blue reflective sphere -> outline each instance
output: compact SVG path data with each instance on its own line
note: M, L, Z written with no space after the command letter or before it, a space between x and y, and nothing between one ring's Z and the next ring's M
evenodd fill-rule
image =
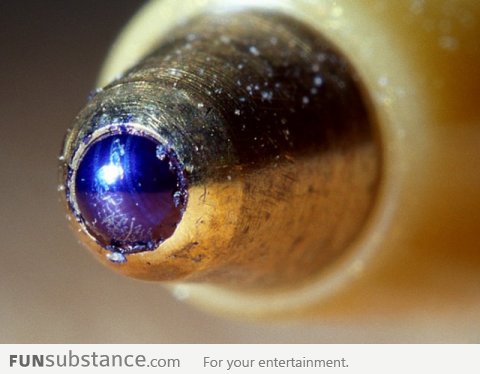
M186 187L182 178L183 174L175 154L157 141L147 136L125 133L127 134L112 134L99 138L89 146L81 159L75 175L75 199L80 217L89 233L105 248L114 252L130 253L154 249L160 243L172 235L181 219L186 201Z

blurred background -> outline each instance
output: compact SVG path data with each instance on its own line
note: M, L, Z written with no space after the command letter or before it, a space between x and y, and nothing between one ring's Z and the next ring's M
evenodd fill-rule
M0 5L0 176L0 343L190 343L261 342L265 343L394 342L411 342L447 341L463 335L461 331L441 331L425 324L422 329L408 329L409 321L400 321L398 325L378 328L356 325L314 323L309 321L281 323L234 321L206 314L173 298L160 284L141 282L122 277L104 268L79 245L67 226L57 190L57 160L65 131L93 88L98 71L111 43L120 29L143 2L135 0L99 1L88 0L78 1L2 1Z

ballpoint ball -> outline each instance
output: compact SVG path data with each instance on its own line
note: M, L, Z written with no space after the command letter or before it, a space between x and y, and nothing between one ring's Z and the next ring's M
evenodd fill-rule
M182 217L186 202L186 189L182 168L174 152L155 139L139 134L122 133L107 135L99 138L87 147L79 162L74 178L74 195L76 213L88 233L106 249L119 254L126 254L156 249L158 245L173 234Z

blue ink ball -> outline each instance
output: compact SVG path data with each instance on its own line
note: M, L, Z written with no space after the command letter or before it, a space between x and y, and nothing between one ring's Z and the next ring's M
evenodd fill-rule
M106 249L116 253L126 254L155 249L162 242L172 235L181 219L186 205L186 186L183 170L174 152L153 138L139 134L122 133L105 135L89 145L80 160L74 179L74 198L76 202L77 214L88 232Z

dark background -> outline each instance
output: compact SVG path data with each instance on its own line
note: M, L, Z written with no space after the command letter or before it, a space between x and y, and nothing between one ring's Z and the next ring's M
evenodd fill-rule
M408 322L387 328L339 325L324 325L321 321L296 323L255 323L229 320L208 315L174 299L160 284L139 282L119 276L101 266L79 245L67 226L57 190L57 160L65 131L93 88L96 77L109 46L117 33L142 2L138 1L2 1L0 5L0 257L0 343L88 343L103 342L148 343L177 342L361 342L430 341L449 337L431 328L408 330Z

